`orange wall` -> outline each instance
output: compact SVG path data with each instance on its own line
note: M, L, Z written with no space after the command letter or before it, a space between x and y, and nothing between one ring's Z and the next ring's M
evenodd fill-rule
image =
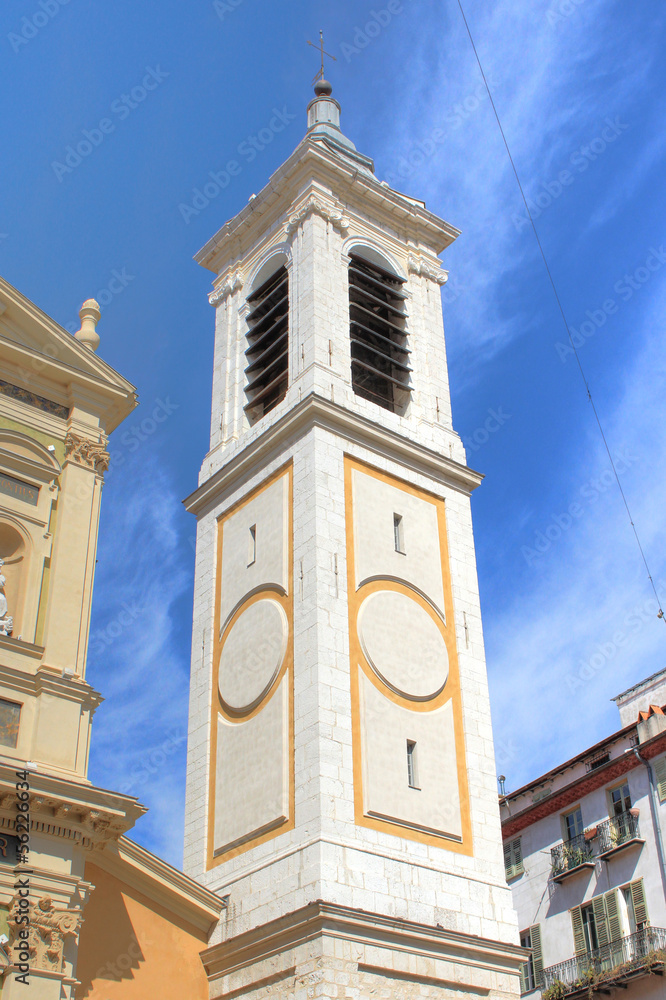
M206 935L115 877L90 862L85 867L85 878L96 887L85 908L78 952L77 978L82 982L76 993L76 1000L171 1000L207 1000L209 984L198 953L208 945Z

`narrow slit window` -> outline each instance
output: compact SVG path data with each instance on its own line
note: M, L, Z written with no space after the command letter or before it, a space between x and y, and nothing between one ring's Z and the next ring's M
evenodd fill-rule
M288 387L289 313L289 283L287 268L282 266L267 280L248 297L249 306L246 356L247 364L245 369L247 402L244 408L249 420L253 423L267 413L284 398Z
M404 538L404 534L403 519L402 515L395 513L393 515L394 543L395 551L405 555Z
M410 352L407 343L405 303L407 296L402 289L403 279L356 254L351 253L349 268L349 295L352 386L356 394L396 413L405 413L411 391L409 358Z
M248 557L248 567L254 564L256 560L256 524L249 528Z
M407 763L408 785L412 788L418 788L417 778L416 741L407 740Z

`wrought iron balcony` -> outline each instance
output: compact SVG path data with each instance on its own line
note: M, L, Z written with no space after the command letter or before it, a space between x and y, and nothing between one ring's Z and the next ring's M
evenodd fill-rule
M648 974L664 975L664 968L666 964L666 928L647 927L586 954L544 969L543 974L543 1000L553 1000L564 997L588 996L591 987L601 992L608 991L610 986L625 984L630 980Z
M599 824L597 828L598 852L601 856L609 854L628 846L632 843L641 843L637 817L628 812L623 813Z
M567 841L560 843L551 849L551 858L552 876L555 881L561 881L573 873L585 868L594 867L594 849L591 841L587 840L583 833Z

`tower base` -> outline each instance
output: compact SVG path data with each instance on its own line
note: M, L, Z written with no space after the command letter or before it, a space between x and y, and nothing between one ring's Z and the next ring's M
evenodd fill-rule
M379 1000L440 1000L444 998L511 1000L520 996L519 970L525 952L518 946L351 908L318 900L292 913L217 944L201 953L210 984L210 997L228 1000L239 997L261 1000L268 997L295 1000L338 1000L372 998Z

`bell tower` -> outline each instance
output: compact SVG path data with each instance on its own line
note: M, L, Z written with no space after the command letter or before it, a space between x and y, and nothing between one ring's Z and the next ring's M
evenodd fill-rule
M518 997L522 952L504 869L469 496L482 477L467 466L463 446L452 426L440 291L447 278L438 258L459 231L375 177L373 164L340 130L340 106L322 78L307 109L307 134L261 192L208 242L195 259L215 275L210 300L216 311L211 437L197 489L185 503L198 519L187 785L185 872L228 899L225 914L203 956L214 996L342 996L388 995Z

